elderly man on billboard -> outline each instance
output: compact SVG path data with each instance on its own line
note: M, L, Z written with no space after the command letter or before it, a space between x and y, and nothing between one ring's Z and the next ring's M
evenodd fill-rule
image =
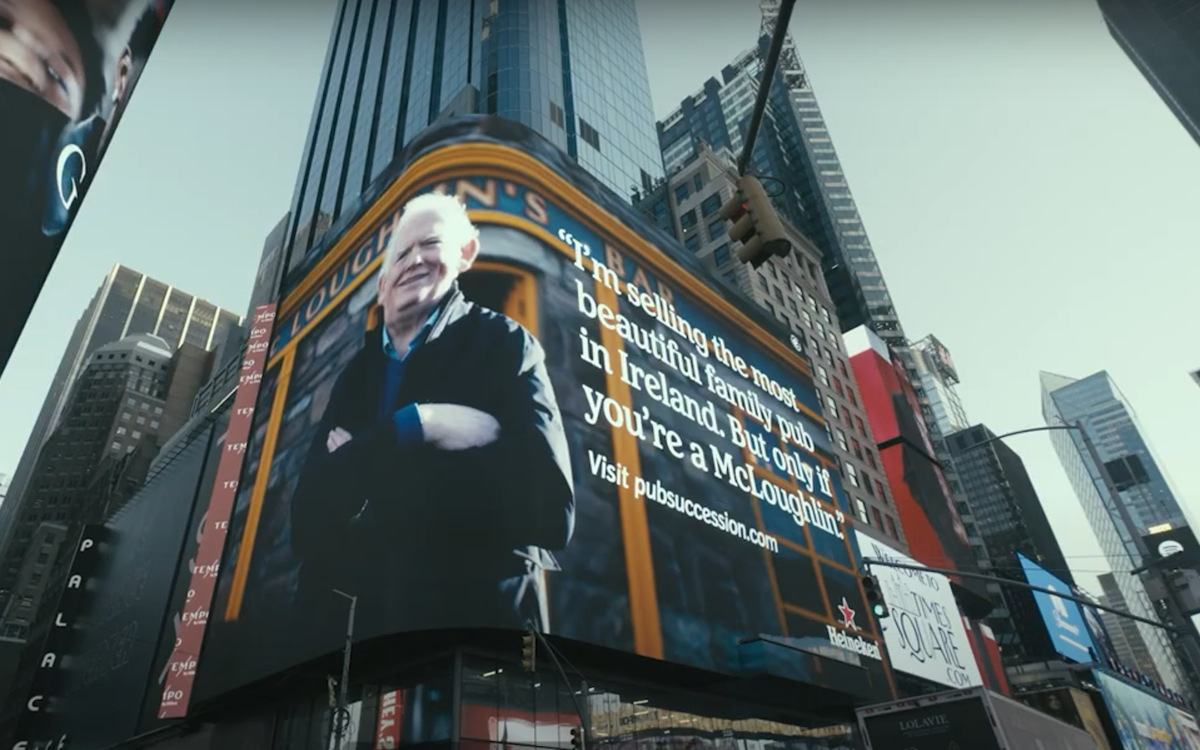
M560 413L539 342L514 320L465 299L457 278L471 267L480 250L479 233L456 197L432 193L415 197L405 207L383 259L376 289L384 323L368 333L365 346L348 362L333 388L292 499L292 548L301 562L298 604L307 615L344 611L332 588L358 596L361 637L402 630L461 626L504 627L545 626L546 608L541 573L553 560L548 551L565 548L574 527L574 496L570 458Z

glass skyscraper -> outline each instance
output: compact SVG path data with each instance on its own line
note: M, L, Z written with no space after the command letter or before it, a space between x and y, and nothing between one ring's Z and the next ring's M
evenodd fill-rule
M634 0L415 0L406 4L387 0L340 0L294 193L285 242L290 268L300 264L342 214L359 212L358 198L413 138L436 120L463 114L493 114L523 123L563 150L611 189L624 196L648 188L663 175Z
M1137 540L1156 524L1187 525L1174 493L1143 436L1132 408L1107 372L1101 371L1080 380L1046 372L1040 373L1043 416L1048 426L1079 424L1090 439L1100 463L1093 459L1083 436L1076 430L1060 430L1049 433L1056 451L1110 567L1115 571L1132 571L1144 563ZM1165 631L1138 622L1138 629L1147 645L1161 681L1176 692L1188 692L1177 655ZM1155 620L1161 618L1143 580L1135 575L1117 574L1116 581L1131 613Z
M866 324L890 345L904 346L904 333L811 86L790 36L783 52L751 160L753 172L773 179L766 186L779 194L775 199L778 209L823 252L823 271L844 332ZM698 92L685 100L658 125L665 169L669 174L693 159L701 142L740 154L762 71L768 40L763 37L758 48L745 53L721 70L721 79L709 78Z
M124 266L116 265L111 269L78 321L61 360L11 482L6 502L0 506L0 549L4 549L12 528L14 517L41 448L58 424L69 401L72 386L96 349L130 335L146 333L159 337L174 350L186 343L208 350L222 346L231 330L242 324L240 315Z
M973 548L979 558L981 569L992 574L1020 581L1025 580L1015 553L1021 553L1071 585L1075 581L1021 457L984 425L976 425L947 435L945 442L960 490L956 495ZM1052 645L1031 592L989 583L988 590L996 606L988 619L1007 664L1020 664L1054 658Z
M1193 138L1200 144L1200 0L1099 0L1099 5L1111 34Z

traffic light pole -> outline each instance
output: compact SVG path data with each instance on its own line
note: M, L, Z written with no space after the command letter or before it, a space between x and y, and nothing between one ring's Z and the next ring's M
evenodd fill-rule
M739 174L745 174L750 161L758 130L765 112L766 104L788 29L790 19L796 0L782 0L761 78L759 84L759 88L744 142L742 153L737 164Z
M863 564L867 567L875 566L917 571L981 580L1047 594L1143 623L1171 632L1180 633L1178 628L1153 620L1135 615L1128 612L1102 605L1088 599L1060 592L1056 590L1032 585L1024 582L985 574L948 569L934 568L918 565L900 563L874 558L863 558Z

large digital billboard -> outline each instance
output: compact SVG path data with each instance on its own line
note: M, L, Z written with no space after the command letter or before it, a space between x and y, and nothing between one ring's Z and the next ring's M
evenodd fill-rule
M878 566L869 566L891 615L879 621L893 668L954 688L974 687L983 683L976 655L947 577L926 571ZM919 565L918 561L883 543L856 530L858 545L863 557L913 566Z
M702 267L679 249L656 246L629 206L623 215L597 183L521 126L491 118L467 118L420 137L402 171L327 252L287 283L263 380L195 690L201 698L342 648L348 596L357 597L355 640L424 629L537 627L558 636L719 671L739 669L739 639L764 634L850 650L877 691L890 693L881 639L865 605L846 503L808 364L753 309L732 303L704 283Z
M1111 674L1095 669L1093 673L1109 712L1123 750L1200 750L1200 737L1193 717L1149 693Z
M1036 590L1033 595L1055 649L1061 656L1083 664L1094 662L1091 652L1095 647L1079 603ZM1017 557L1027 580L1030 585L1061 592L1069 596L1073 595L1069 585L1023 555L1017 552Z
M0 0L0 235L3 239L4 274L0 274L0 373L4 367L106 149L174 0Z

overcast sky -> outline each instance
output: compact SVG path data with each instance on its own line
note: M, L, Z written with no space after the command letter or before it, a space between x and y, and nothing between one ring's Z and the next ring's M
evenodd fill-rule
M953 351L969 415L999 433L1042 424L1037 375L1041 369L1078 377L1107 368L1130 400L1190 516L1200 493L1195 426L1200 424L1200 389L1186 374L1200 365L1194 322L1200 263L1200 148L1193 142L1107 33L1094 0L1048 2L800 0L791 25L850 185L909 337L934 333ZM229 4L184 0L177 4L11 363L0 381L0 472L13 472L72 325L110 266L118 261L240 312L246 304L263 238L288 207L332 19L334 2L269 0ZM752 0L695 1L641 0L641 21L656 112L662 116L755 40L759 13ZM1086 586L1107 567L1045 433L1009 441L1024 458L1072 567Z

